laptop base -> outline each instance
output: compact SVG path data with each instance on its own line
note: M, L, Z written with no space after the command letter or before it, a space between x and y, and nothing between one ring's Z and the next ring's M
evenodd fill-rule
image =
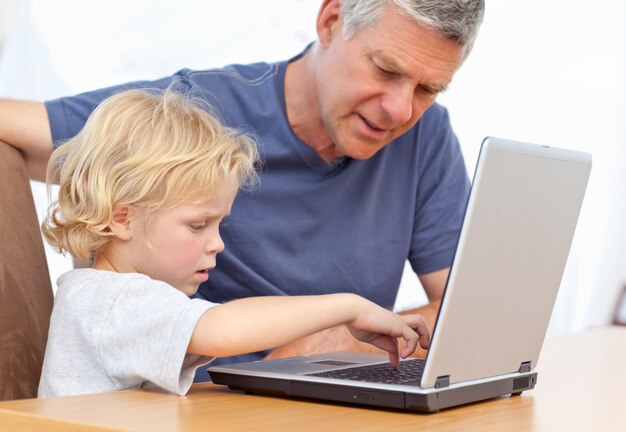
M436 412L442 409L499 397L506 395L519 395L524 391L532 389L536 385L537 377L536 372L521 375L517 377L508 377L466 386L461 386L440 389L435 392L400 392L396 390L386 390L339 384L302 381L294 381L283 378L275 378L259 376L239 375L211 370L210 375L215 384L227 385L231 389L261 395L299 397L338 402L387 408L425 412Z

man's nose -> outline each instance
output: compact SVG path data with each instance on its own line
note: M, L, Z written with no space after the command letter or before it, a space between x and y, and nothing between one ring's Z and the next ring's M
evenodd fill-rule
M398 85L389 90L383 97L381 104L383 109L389 116L393 127L409 122L413 115L413 111L414 93L412 88L407 85Z

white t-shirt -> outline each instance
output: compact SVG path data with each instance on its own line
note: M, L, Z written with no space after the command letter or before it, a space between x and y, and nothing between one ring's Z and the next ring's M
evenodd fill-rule
M167 284L136 273L119 273L90 269L79 269L65 273L59 278L38 394L39 398L55 396L84 394L136 388L161 388L180 395L185 394L191 385L197 368L211 361L210 357L186 354L186 350L195 326L204 312L215 304L199 299L190 299L182 292Z

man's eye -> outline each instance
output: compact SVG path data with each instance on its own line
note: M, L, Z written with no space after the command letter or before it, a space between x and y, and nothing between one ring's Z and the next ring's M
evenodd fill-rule
M395 76L396 74L396 73L383 68L377 65L378 66L376 66L380 74L390 77L391 76Z
M423 85L418 87L420 91L421 91L426 94L430 95L435 96L442 92L442 90L439 90L435 88L425 85Z

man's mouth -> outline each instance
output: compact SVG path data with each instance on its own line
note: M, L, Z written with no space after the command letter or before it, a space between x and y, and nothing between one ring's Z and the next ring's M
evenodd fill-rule
M385 132L388 130L383 128L382 128L377 125L369 120L363 116L359 114L360 117L366 125L374 131L379 132Z

